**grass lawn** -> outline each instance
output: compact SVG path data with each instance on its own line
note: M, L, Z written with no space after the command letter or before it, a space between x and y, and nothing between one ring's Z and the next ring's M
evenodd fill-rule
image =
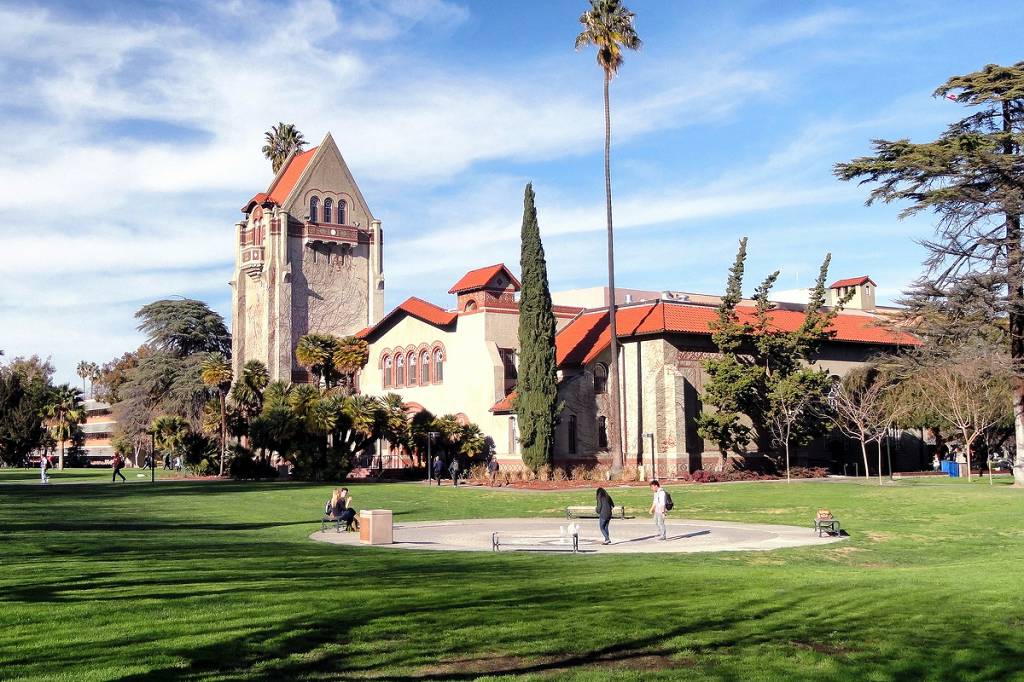
M1024 599L1016 585L1024 557L1023 492L1010 488L1006 478L965 485L933 480L885 485L829 482L728 484L671 488L679 517L807 524L818 507L832 508L853 537L836 545L759 553L623 556L420 552L344 547L311 542L330 486L277 483L184 482L112 484L93 472L67 472L50 486L33 485L23 472L0 470L0 679L122 680L439 679L578 679L871 680L1024 679ZM592 492L549 493L430 488L417 484L352 485L357 507L391 507L399 520L556 515L565 504L591 501ZM617 504L647 508L646 490L611 490Z

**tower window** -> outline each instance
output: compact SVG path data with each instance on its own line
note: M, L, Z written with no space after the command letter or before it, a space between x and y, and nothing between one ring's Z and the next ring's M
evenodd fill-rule
M332 211L333 203L331 198L325 198L323 204L323 223L332 223Z
M338 224L347 224L347 203L343 200L339 200L337 208L337 220Z
M607 392L608 367L603 364L599 363L594 366L593 372L594 378L594 388L595 394L603 394Z
M318 215L319 201L318 197L315 196L310 199L309 210L309 221L313 223L318 222Z

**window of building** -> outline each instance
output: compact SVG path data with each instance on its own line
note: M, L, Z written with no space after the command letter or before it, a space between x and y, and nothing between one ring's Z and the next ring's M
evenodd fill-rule
M575 415L569 415L567 422L568 435L568 454L576 454L577 450L577 420Z
M421 366L420 381L423 386L430 382L430 377L429 373L430 369L430 352L424 351L421 357Z
M598 439L598 447L602 449L608 448L607 418L603 416L599 416L597 421Z
M603 394L607 392L607 387L608 369L606 365L599 363L594 366L593 372L594 378L594 388L595 394Z
M386 388L391 386L392 370L392 358L389 356L384 359L383 374L383 386Z
M502 364L504 375L504 389L506 395L515 389L518 377L516 351L510 348L499 348L498 351Z
M337 220L338 224L347 224L347 203L343 200L339 200L337 208Z
M318 215L319 201L318 197L315 196L310 199L309 208L309 221L314 223L318 221Z
M477 310L477 303L473 300L469 300L464 307L464 312L471 312Z
M405 355L398 355L396 358L396 370L395 368L396 376L395 385L399 387L404 385L405 381Z
M323 222L328 223L332 222L332 213L333 203L331 198L325 198L323 204Z
M434 363L433 380L435 383L439 383L443 381L443 351L437 348L434 352Z
M417 357L415 352L408 354L408 385L413 386L417 385Z

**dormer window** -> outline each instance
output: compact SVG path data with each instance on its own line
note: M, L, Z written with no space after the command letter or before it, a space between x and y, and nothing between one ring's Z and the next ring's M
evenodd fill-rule
M318 218L319 198L315 196L310 199L309 208L309 221L313 223L318 222Z
M323 204L323 223L332 223L332 211L333 203L331 198L325 198Z

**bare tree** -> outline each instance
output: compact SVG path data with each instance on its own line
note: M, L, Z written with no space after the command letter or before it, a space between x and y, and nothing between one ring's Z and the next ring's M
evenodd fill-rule
M865 479L869 477L869 467L867 450L869 442L878 444L878 481L882 484L881 442L887 432L896 422L902 412L903 404L895 394L893 382L881 376L876 368L868 368L859 372L852 372L842 381L836 382L828 401L831 409L830 420L845 435L859 442L863 458Z
M790 453L792 445L799 447L812 441L814 437L820 434L819 417L828 411L827 398L830 378L826 372L804 368L779 380L769 395L770 407L768 418L768 427L774 444L784 449L787 482L791 481L790 472Z
M974 444L986 431L1009 415L1011 402L1012 377L1010 360L1005 353L976 348L966 348L953 357L929 357L921 366L915 378L920 387L920 392L931 409L945 421L958 430L964 442L969 482L971 478L971 467Z

